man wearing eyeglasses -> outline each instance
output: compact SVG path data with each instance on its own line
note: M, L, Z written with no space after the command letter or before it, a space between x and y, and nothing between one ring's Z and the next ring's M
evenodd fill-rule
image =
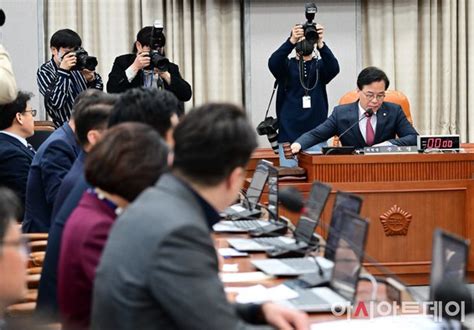
M27 178L31 163L35 153L33 147L25 140L34 134L34 117L36 114L36 110L32 109L29 103L32 94L20 91L14 101L0 106L0 183L5 186L13 190L18 196L24 206Z
M27 261L29 253L26 243L22 238L19 228L16 223L21 218L21 206L19 201L13 192L6 188L0 186L0 283L0 329L4 329L17 328L10 324L5 324L3 320L3 313L6 307L24 298L27 292Z
M369 146L387 146L391 145L402 146L416 145L417 132L407 119L401 107L395 103L384 102L385 92L389 85L389 79L383 71L375 67L367 67L360 72L357 81L359 99L353 103L335 107L330 117L320 125L299 137L291 146L292 153L296 154L302 150L326 140L337 134L343 146L353 146L357 149Z

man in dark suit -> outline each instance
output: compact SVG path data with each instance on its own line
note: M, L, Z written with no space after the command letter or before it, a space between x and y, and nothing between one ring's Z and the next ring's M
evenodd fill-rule
M24 231L29 232L48 232L50 224L53 207L60 186L64 178L71 168L78 156L81 148L75 134L75 117L80 114L90 101L99 98L102 92L95 89L87 89L80 94L76 99L74 105L71 119L56 130L43 143L38 150L33 160L28 177L26 194L25 215L23 223Z
M351 104L336 106L329 118L320 125L299 137L291 146L291 150L295 154L313 145L326 140L335 135L339 135L342 145L358 148L373 146L395 145L400 146L416 145L417 132L409 122L400 106L389 102L384 102L385 92L389 85L389 80L383 71L374 67L366 67L359 75L357 81L359 100ZM368 109L372 109L373 115L369 113ZM354 125L350 130L351 125Z
M115 59L112 70L109 74L107 89L108 93L120 93L132 88L140 87L164 89L171 92L182 102L190 100L192 95L191 86L182 78L177 65L168 61L168 67L160 65L149 65L153 62L150 56L151 52L156 52L154 58L159 58L156 56L164 56L165 37L161 29L148 26L141 29L137 35L132 54L121 55ZM181 104L180 114L184 113L184 105Z
M155 186L144 191L116 221L111 231L96 274L93 299L92 329L240 329L245 327L244 322L267 323L279 329L304 329L308 328L306 314L271 303L259 305L231 305L228 301L218 274L218 260L211 236L212 225L219 220L218 211L222 211L234 201L238 194L245 178L245 167L253 150L257 146L255 132L248 122L242 109L228 104L212 104L203 106L190 112L177 127L174 134L175 142L173 172L162 176Z
M34 134L34 117L36 114L36 110L32 109L28 102L32 95L28 93L19 92L16 99L12 102L0 106L0 184L12 189L19 197L23 206L25 202L25 195L28 173L33 158L35 153L32 147L27 143L26 139Z

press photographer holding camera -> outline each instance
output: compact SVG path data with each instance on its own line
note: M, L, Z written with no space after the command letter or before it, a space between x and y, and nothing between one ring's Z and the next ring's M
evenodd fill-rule
M44 97L45 107L48 114L57 128L70 119L72 109L75 98L83 91L88 88L103 89L103 84L101 76L94 71L98 63L96 58L91 56L81 47L82 41L79 35L75 32L69 29L62 29L53 34L50 41L50 46L52 54L52 58L38 69L37 74L37 81L40 92Z
M164 89L173 93L181 102L179 115L184 114L184 106L182 102L190 100L192 95L191 86L181 76L178 65L170 62L165 56L164 48L166 43L166 39L163 30L163 25L158 19L153 26L147 26L141 29L138 33L134 45L132 54L121 55L115 59L109 78L107 85L107 91L110 93L120 93L132 88L140 87Z
M328 102L326 86L339 72L339 64L332 52L324 41L324 27L313 22L318 7L313 3L307 3L305 7L306 23L293 25L290 36L271 56L268 63L269 68L279 84L276 102L276 108L279 130L278 137L280 161L280 166L291 167L297 166L297 160L284 158L283 143L292 143L302 134L312 129L323 122L328 117ZM310 150L320 150L323 145L317 145L310 148ZM288 57L295 48L296 56L288 59ZM316 47L319 57L315 54Z

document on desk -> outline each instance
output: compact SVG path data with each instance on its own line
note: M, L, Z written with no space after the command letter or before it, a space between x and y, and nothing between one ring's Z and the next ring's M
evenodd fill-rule
M219 254L223 257L240 257L247 256L250 255L246 252L241 252L235 249L231 248L219 248L218 250Z
M370 329L378 330L382 329L387 330L412 330L424 329L428 330L443 329L443 322L436 322L432 319L423 315L400 315L398 316L377 317L372 319L355 319L318 323L311 325L311 330L344 330L348 329L355 330L372 330Z
M272 279L275 277L267 275L265 273L256 271L258 272L250 272L228 273L219 273L220 278L223 283L228 283L249 282L254 282Z
M262 303L268 301L279 301L291 299L298 297L298 293L295 291L284 285L278 285L273 287L267 288L262 285L257 285L249 287L240 288L236 297L236 302L245 304L246 303Z

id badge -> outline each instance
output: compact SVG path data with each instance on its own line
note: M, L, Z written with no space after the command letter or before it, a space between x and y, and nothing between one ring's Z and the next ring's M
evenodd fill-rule
M311 108L311 96L307 95L303 96L302 99L303 109L307 109Z

